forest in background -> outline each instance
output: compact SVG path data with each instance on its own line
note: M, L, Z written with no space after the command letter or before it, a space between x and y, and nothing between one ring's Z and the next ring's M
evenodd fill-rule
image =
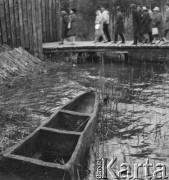
M120 5L125 18L124 22L125 24L125 36L128 41L132 38L132 19L131 15L130 4L134 3L138 5L139 4L142 6L150 6L152 10L156 6L160 7L162 15L164 16L165 10L165 4L168 0L61 0L61 9L67 10L67 11L71 8L75 8L77 9L78 19L78 35L77 40L93 40L94 38L94 31L95 11L98 9L102 6L104 6L109 10L111 19L110 22L110 32L113 39L114 26L115 18L115 7Z

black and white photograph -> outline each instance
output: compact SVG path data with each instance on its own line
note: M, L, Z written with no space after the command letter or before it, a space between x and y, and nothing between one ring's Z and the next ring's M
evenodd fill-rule
M169 0L0 0L0 180L165 180L169 179Z

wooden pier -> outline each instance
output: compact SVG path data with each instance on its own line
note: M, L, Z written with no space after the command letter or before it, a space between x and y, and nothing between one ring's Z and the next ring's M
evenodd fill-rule
M151 62L156 61L165 62L169 61L169 42L160 41L156 41L155 44L149 44L151 43L146 44L142 43L138 43L138 45L132 45L133 41L128 41L127 40L125 44L123 44L119 41L118 43L110 42L106 43L102 42L95 43L91 41L77 41L74 46L70 43L72 42L67 42L62 45L59 44L59 42L44 43L43 46L43 51L44 55L51 54L62 52L68 52L73 53L86 52L90 53L91 52L105 52L110 51L108 52L115 53L128 54L129 61L130 60L136 60L143 61L141 60L153 61Z

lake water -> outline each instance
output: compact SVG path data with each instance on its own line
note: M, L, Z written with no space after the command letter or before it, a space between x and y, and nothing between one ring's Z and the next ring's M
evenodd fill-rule
M134 163L145 163L148 158L154 166L158 163L163 163L166 167L168 177L169 175L169 112L168 108L169 104L169 79L168 68L166 65L158 64L149 64L105 64L104 66L100 64L87 64L74 66L66 65L60 68L56 66L49 70L44 75L28 84L23 88L18 88L16 93L15 93L3 101L3 106L9 108L15 105L22 107L26 107L31 113L31 119L34 123L33 128L27 125L28 133L37 127L38 123L42 123L59 107L73 98L89 89L94 89L100 93L102 108L99 119L97 135L97 140L93 149L95 153L89 167L91 171L90 178L94 179L95 174L93 168L94 160L103 157L108 158L108 162L113 158L117 158L117 162L115 168L118 172L121 163L127 163L132 167L132 174ZM144 169L139 170L140 180L145 176ZM0 174L0 178L5 180L13 178L13 176L8 177ZM18 126L14 123L6 124L11 127ZM110 173L108 173L109 179L111 179ZM154 171L152 167L150 174ZM102 101L103 98L108 101Z

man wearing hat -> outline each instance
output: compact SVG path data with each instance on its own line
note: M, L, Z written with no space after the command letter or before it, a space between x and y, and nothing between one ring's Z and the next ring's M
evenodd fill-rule
M122 15L120 6L117 6L116 9L116 17L115 28L115 32L114 43L117 43L118 39L118 36L119 34L122 40L122 43L125 43L125 39L123 35L124 31L124 24L123 15Z
M142 10L143 12L141 22L141 26L140 33L143 35L144 39L144 43L148 43L149 39L150 25L150 21L151 23L150 18L148 11L146 7L143 7Z
M139 34L140 23L139 12L138 13L137 8L135 4L131 4L130 9L131 7L132 13L132 18L133 32L133 36L134 40L133 45L137 45L138 38Z
M160 36L162 33L162 22L163 24L162 16L160 12L160 11L159 7L155 7L153 10L153 28L157 28L158 32L155 32L157 33L153 35L154 37L154 42L156 39L156 37Z

